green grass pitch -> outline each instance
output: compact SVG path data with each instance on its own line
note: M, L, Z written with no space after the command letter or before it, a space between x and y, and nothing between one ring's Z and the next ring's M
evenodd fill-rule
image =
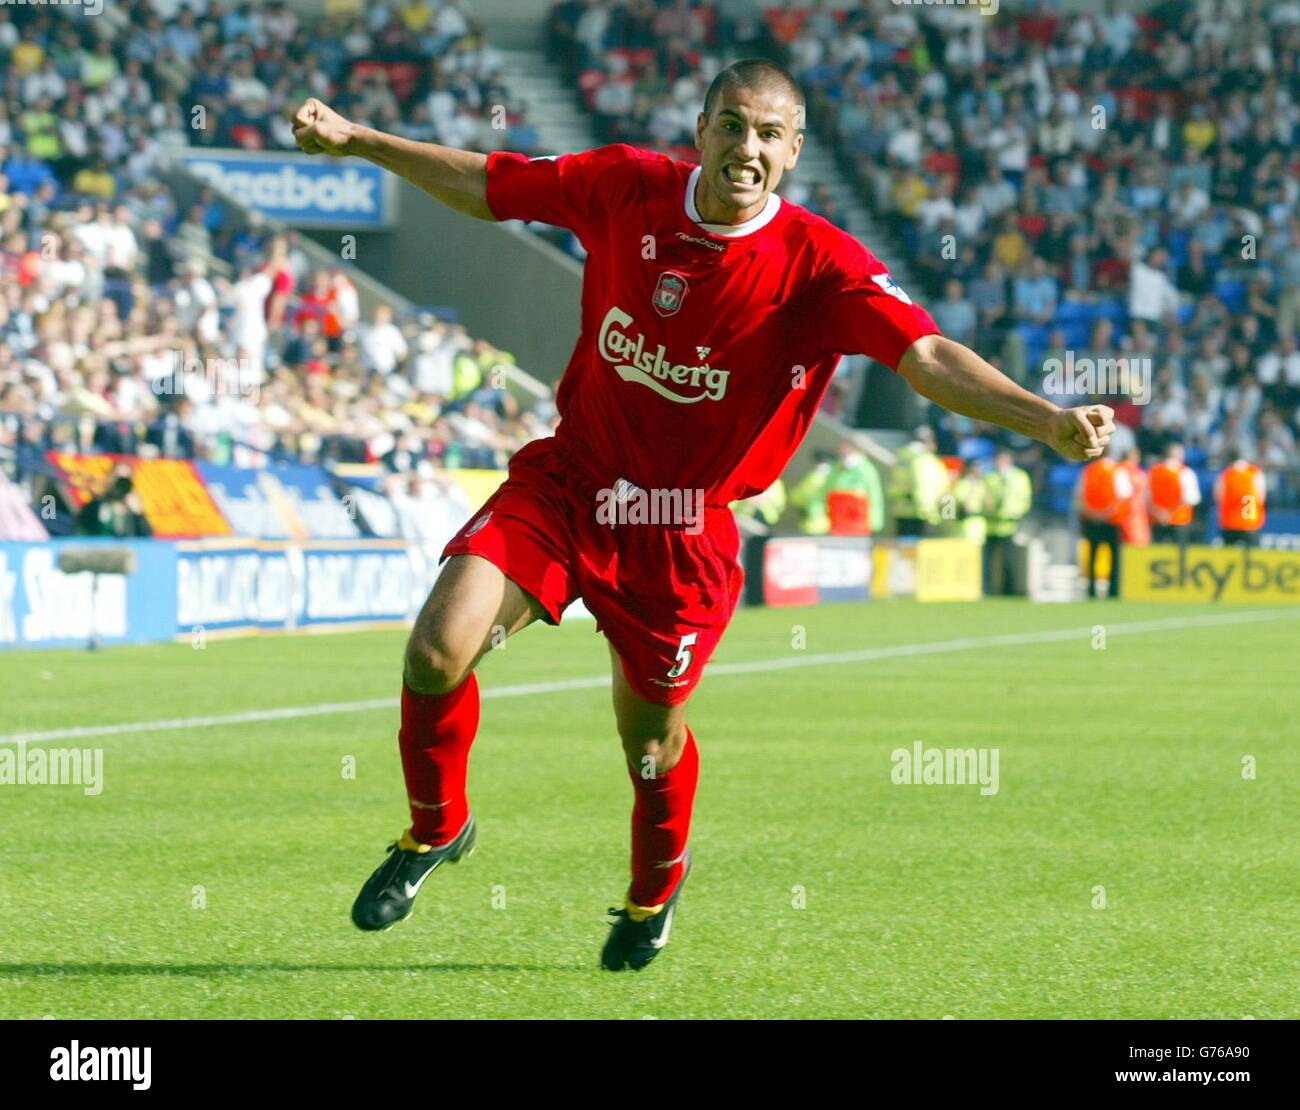
M695 866L667 951L641 975L597 971L606 907L619 904L626 884L630 790L603 687L492 697L493 689L607 674L607 649L588 621L529 629L483 662L484 720L471 763L470 796L481 823L479 852L430 879L410 920L384 935L359 934L347 918L353 896L405 822L394 707L47 742L47 746L103 747L104 791L89 798L76 786L0 786L5 861L0 876L0 1017L524 1017L1293 1018L1300 1015L1300 974L1295 911L1300 859L1300 611L1113 603L1033 606L1016 600L943 605L880 601L811 609L739 611L691 707L703 765L692 837ZM62 652L0 653L0 735L396 697L403 634L371 632ZM894 784L891 752L924 746L998 749L999 787Z

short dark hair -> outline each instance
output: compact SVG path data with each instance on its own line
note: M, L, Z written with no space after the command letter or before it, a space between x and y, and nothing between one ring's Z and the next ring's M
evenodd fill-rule
M762 58L747 58L733 63L720 71L712 81L706 94L703 109L706 118L710 117L712 108L722 89L728 86L769 89L776 88L789 94L799 108L804 105L803 93L797 81L787 69L775 62Z

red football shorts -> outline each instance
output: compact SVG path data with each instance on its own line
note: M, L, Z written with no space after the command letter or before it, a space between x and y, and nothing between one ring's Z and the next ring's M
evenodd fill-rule
M508 478L445 547L442 558L470 553L487 559L542 604L549 622L558 625L564 608L580 596L621 659L628 682L641 697L655 704L672 705L687 700L722 636L738 603L744 576L738 558L741 539L733 514L726 505L703 505L697 491L677 491L679 511L669 512L660 491L640 491L615 475L603 474L574 450L552 437L529 443L510 459ZM660 509L642 524L631 504L640 496L643 508L658 496Z

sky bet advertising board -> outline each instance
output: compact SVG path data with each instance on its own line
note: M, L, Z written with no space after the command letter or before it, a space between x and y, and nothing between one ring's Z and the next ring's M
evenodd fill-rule
M1159 601L1300 603L1300 551L1233 547L1154 545L1142 548L1124 547L1121 568L1121 595L1130 600Z

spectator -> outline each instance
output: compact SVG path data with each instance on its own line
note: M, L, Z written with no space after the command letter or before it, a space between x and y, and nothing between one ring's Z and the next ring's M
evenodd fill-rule
M129 463L120 463L113 468L100 491L90 498L77 514L77 533L88 536L111 536L121 538L147 537L152 535L152 530L145 516L142 500L134 488L132 469Z
M1131 268L1129 296L1129 313L1132 318L1147 321L1155 331L1176 320L1179 304L1178 291L1165 272L1168 260L1167 252L1161 246L1150 251L1145 260L1134 263Z
M954 279L945 283L945 299L935 306L932 314L941 331L944 335L968 346L974 346L977 329L977 314L975 306L966 296L961 282Z
M385 376L393 373L408 354L408 347L405 339L393 321L392 308L385 303L375 307L371 324L360 329L360 345L362 365L368 370Z

